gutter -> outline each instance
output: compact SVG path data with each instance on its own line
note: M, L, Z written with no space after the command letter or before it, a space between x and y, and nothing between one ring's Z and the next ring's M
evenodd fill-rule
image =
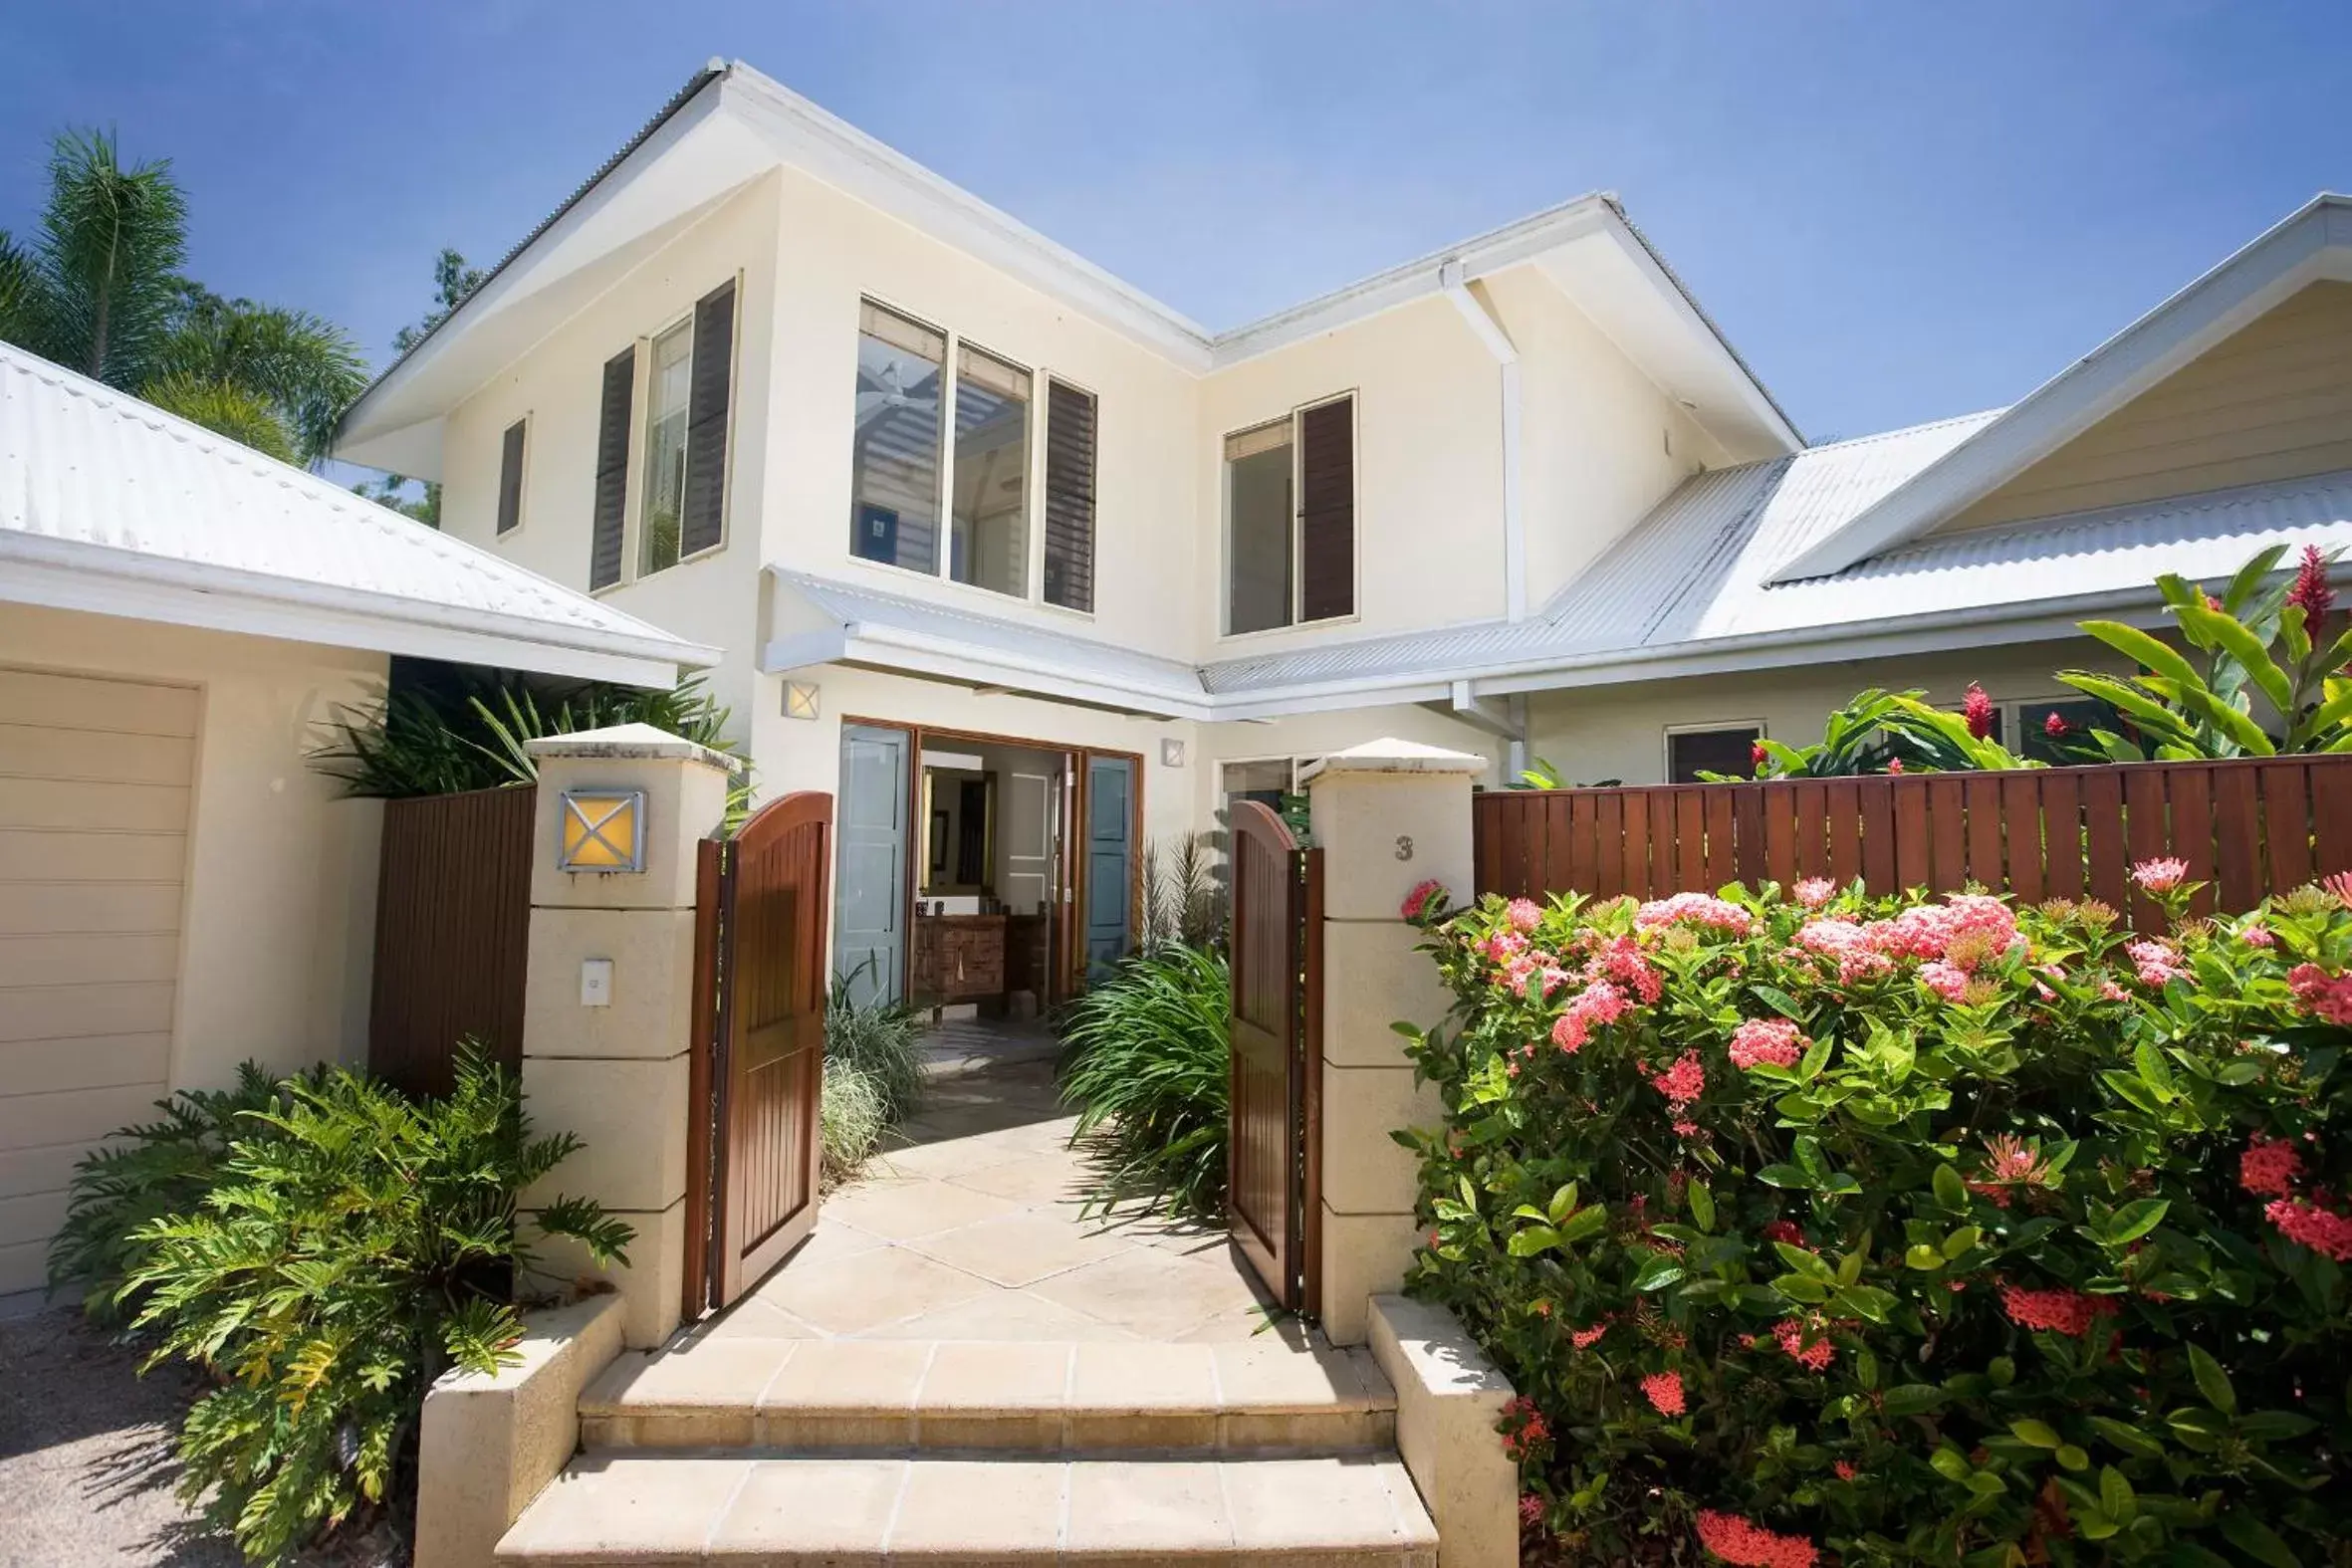
M1456 256L1440 264L1439 285L1499 366L1501 395L1502 483L1506 600L1506 618L1513 623L1525 620L1528 610L1526 530L1522 503L1522 412L1521 369L1517 347L1487 303L1469 290L1463 262Z

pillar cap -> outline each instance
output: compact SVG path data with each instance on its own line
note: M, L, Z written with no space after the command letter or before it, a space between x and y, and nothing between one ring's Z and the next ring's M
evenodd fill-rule
M670 760L698 763L732 773L743 765L739 759L646 724L630 724L532 739L525 743L525 750L536 759Z
M1487 758L1393 738L1384 738L1327 755L1305 771L1303 781L1310 784L1333 775L1391 775L1482 776L1489 766Z

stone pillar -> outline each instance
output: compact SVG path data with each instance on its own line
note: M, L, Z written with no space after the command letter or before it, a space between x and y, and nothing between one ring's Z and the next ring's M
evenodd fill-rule
M1473 884L1471 785L1488 766L1483 758L1386 738L1328 756L1307 775L1312 838L1323 851L1324 901L1321 1092L1322 1160L1320 1291L1324 1330L1335 1344L1359 1344L1367 1338L1370 1297L1399 1290L1416 1241L1417 1163L1389 1134L1407 1126L1435 1126L1441 1115L1434 1085L1416 1086L1402 1040L1389 1025L1402 1018L1425 1026L1442 1017L1452 1001L1400 909L1411 888L1433 878L1466 902Z
M693 995L697 843L722 821L731 763L719 753L648 726L632 725L531 741L539 779L521 1085L535 1130L575 1132L585 1145L522 1199L527 1210L558 1196L590 1197L635 1229L626 1268L598 1269L574 1244L552 1238L540 1243L542 1266L563 1279L600 1278L623 1298L622 1335L628 1347L655 1347L678 1326L683 1278L689 1048ZM565 871L559 865L566 791L642 791L641 870Z

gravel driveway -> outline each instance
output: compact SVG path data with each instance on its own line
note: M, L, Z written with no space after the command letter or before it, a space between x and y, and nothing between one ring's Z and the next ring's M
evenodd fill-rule
M80 1568L84 1565L167 1565L171 1568L240 1568L242 1555L224 1538L198 1533L194 1515L171 1494L178 1468L171 1456L177 1419L200 1385L176 1368L159 1368L142 1379L136 1375L138 1357L88 1327L77 1311L60 1309L0 1322L0 1568ZM372 1536L301 1559L314 1568L398 1568L406 1561L380 1530Z

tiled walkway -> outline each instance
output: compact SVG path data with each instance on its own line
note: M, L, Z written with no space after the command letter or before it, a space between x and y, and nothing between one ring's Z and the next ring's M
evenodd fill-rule
M1268 1325L1263 1299L1221 1230L1080 1219L1082 1159L1065 1147L1073 1120L1056 1098L1049 1063L1033 1062L981 1070L934 1082L924 1112L905 1129L904 1146L877 1157L860 1179L826 1197L812 1239L753 1293L693 1337L826 1337L935 1340L1189 1342L1250 1339Z

